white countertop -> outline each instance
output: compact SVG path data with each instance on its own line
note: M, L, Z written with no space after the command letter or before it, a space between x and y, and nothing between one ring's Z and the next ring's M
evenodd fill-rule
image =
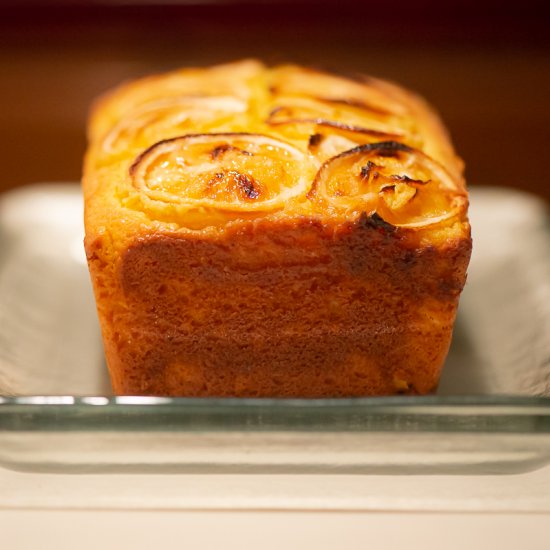
M413 475L391 476L357 475L297 475L83 474L24 473L0 468L0 548L20 550L40 548L58 550L180 548L259 550L282 549L366 549L408 548L426 550L509 550L545 550L549 548L548 531L550 524L550 466L529 472L510 475Z
M253 512L189 511L185 512L163 511L148 512L124 511L0 510L0 526L3 548L21 550L41 548L61 550L70 549L87 550L172 548L229 550L330 549L382 549L403 548L429 550L519 550L547 550L550 514L418 514L315 512Z

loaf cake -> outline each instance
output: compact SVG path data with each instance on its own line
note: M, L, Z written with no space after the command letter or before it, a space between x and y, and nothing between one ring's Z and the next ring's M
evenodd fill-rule
M450 342L459 296L465 282L471 242L463 168L440 121L424 100L396 85L367 76L347 76L291 65L269 68L253 59L209 68L185 69L128 83L99 99L92 112L83 182L85 202L86 250L114 393L123 395L275 397L330 397L428 393L435 390Z

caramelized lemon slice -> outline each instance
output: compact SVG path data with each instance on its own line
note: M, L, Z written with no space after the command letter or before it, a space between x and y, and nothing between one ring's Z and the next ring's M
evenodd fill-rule
M142 149L160 140L180 135L193 128L201 127L205 129L214 125L218 128L225 123L233 123L235 115L246 111L248 105L244 101L230 96L204 97L188 97L183 96L153 101L139 107L120 120L104 138L101 146L102 152L108 155L115 155L125 152L130 148Z
M322 91L323 97L333 100L352 102L369 109L373 112L400 115L407 113L407 109L402 103L395 100L386 92L381 90L369 83L368 77L359 77L352 79L335 74L314 69L289 65L278 67L272 70L271 81L271 88L274 93L282 95L300 95L312 97L318 97Z
M342 100L338 101L321 98L289 97L278 97L275 102L275 106L271 111L267 120L268 124L274 126L296 124L308 124L327 128L331 130L363 135L375 138L393 139L403 137L405 134L402 128L391 122L388 115L377 113L373 115L369 110L368 114L357 106L357 102L346 101Z
M389 140L396 140L417 147L422 147L422 138L410 118L377 110L356 100L319 97L285 96L277 96L273 102L273 106L266 121L271 128L289 140L307 141L308 151L322 161L337 155L358 145Z
M90 136L94 141L102 138L123 119L129 117L146 105L183 97L228 97L248 103L253 95L253 84L265 70L262 64L254 60L241 61L207 68L186 68L159 75L153 75L122 86L112 91L100 100L99 104L92 114L89 131ZM194 128L195 133L200 129Z
M318 173L308 197L336 210L343 210L348 216L351 212L376 214L389 224L400 227L419 228L441 222L457 215L468 204L464 188L448 174L443 167L422 152L397 142L382 142L363 145L347 151L325 162Z
M159 142L139 156L130 169L133 185L149 199L186 208L195 208L242 212L257 212L283 209L287 201L298 196L304 196L318 167L310 157L285 142L259 134L230 133L224 134L211 134L189 135Z

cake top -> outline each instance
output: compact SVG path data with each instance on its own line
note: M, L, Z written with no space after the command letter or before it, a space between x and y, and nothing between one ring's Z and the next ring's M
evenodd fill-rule
M467 195L460 162L438 118L423 100L395 85L374 78L361 76L348 77L291 65L268 68L256 61L249 60L205 69L184 69L123 85L100 100L92 115L89 128L90 146L86 163L85 192L89 197L100 188L114 190L118 208L151 223L174 230L204 231L258 218L310 218L337 223L369 215L393 228L414 231L466 222Z

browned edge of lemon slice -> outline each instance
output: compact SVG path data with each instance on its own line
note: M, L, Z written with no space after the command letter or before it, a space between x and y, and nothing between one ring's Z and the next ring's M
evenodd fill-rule
M307 196L310 200L320 202L333 209L346 211L355 210L361 215L370 201L370 216L375 215L376 219L389 226L418 229L446 221L459 215L466 210L468 202L464 185L451 176L439 163L421 151L399 142L387 141L361 145L348 150L325 161L319 170ZM365 160L365 166L354 177L360 180L369 180L369 168L385 169L385 166L378 166L372 161L378 157L399 159L404 156L407 162L403 162L403 171L412 171L421 169L430 176L425 180L404 175L376 173L381 177L380 189L349 195L338 191L333 194L327 193L327 184L330 178L336 175L342 164L354 158ZM414 221L406 221L407 215L403 214L404 221L388 222L376 210L381 209L394 210L398 212L411 201L424 193L436 193L445 198L444 212L440 213L421 212ZM400 195L389 201L387 194L398 187L402 188ZM383 199L383 208L378 207Z
M310 156L282 140L261 134L235 132L231 133L189 134L159 141L138 155L129 168L129 174L134 188L152 200L189 207L204 207L220 210L250 212L282 209L289 200L300 195L304 196L311 185L312 178L318 167ZM164 154L175 152L184 145L209 144L213 145L207 165L203 173L212 173L213 178L219 178L219 182L214 179L213 185L222 186L226 183L232 187L225 192L225 196L233 195L232 200L223 200L224 190L219 193L222 199L209 197L206 189L195 191L195 196L186 196L185 192L175 193L169 190L153 189L148 185L147 178L148 172L158 158ZM266 169L260 158L256 168L249 157L253 169L246 172L230 170L222 164L225 152L238 150L250 157L261 154L261 150L253 154L241 148L247 144L259 148L263 146L269 151L271 161L277 165L277 178L272 174L266 173L274 181L265 181ZM275 185L280 187L274 194L271 188ZM286 176L282 182L282 176Z

